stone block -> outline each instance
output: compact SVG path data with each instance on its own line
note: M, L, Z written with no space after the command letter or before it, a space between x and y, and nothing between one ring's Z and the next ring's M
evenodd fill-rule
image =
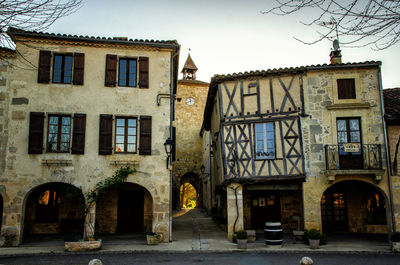
M20 97L18 98L12 98L12 100L11 104L14 105L18 105L29 104L29 99L24 97Z
M4 92L0 92L0 101L4 101L6 97L6 94Z
M322 133L322 127L319 125L310 125L310 131L311 135L318 135Z
M101 249L102 243L101 239L96 241L90 241L70 242L65 242L65 251L72 252L79 252L88 251L97 250Z
M12 111L11 115L11 119L14 120L25 120L26 118L26 113L23 111Z

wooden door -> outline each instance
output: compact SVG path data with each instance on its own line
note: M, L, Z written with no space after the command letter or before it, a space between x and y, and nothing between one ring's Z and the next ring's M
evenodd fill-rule
M269 192L255 193L251 196L251 222L254 229L265 229L265 222L281 222L280 199L279 192L267 191Z
M363 169L363 161L362 148L360 118L338 118L337 121L338 145L339 145L339 157L340 169ZM350 143L354 144L352 149L356 151L353 152L346 150L346 148Z
M329 191L324 193L321 202L321 214L323 230L324 233L341 232L348 232L348 223L347 212L346 197L344 192L338 191Z
M129 190L119 189L118 192L118 210L117 233L125 233L144 232L144 190Z

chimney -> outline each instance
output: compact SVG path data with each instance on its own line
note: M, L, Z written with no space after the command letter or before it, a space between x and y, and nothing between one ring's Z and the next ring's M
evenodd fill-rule
M336 38L333 42L333 49L330 54L330 61L332 65L337 64L341 64L342 62L341 55L341 51L339 46L339 42Z

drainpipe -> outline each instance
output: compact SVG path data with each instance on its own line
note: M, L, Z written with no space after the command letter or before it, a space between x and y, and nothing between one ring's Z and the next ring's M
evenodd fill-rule
M239 218L238 200L237 197L237 190L239 186L234 187L236 188L230 187L228 188L232 189L235 193L235 198L236 210L237 214L233 227L233 234L235 234L236 230L235 232L237 222Z
M175 109L174 108L174 100L175 100L173 88L174 88L174 58L179 55L179 46L174 54L174 51L171 52L170 71L170 138L173 142L174 143L173 147L176 147L175 146L175 141L173 133L173 129L174 113ZM169 242L172 242L172 205L173 179L173 175L172 168L170 170L170 176L169 207ZM172 167L172 153L169 158L169 163L171 167ZM175 148L173 150L173 152L175 152Z
M210 195L210 199L209 212L211 216L211 209L213 206L213 193L212 176L212 162L211 155L212 143L211 129L209 132L209 146L210 144L209 153L209 180L210 190L209 188ZM215 155L214 153L213 155Z
M390 207L392 223L392 232L396 234L396 228L394 212L394 203L393 198L392 183L390 169L390 159L388 151L389 151L388 141L387 136L387 132L386 123L384 115L384 106L383 97L382 84L381 69L379 66L378 71L378 82L380 97L381 109L382 121L384 136L384 141L386 152L385 151L386 157L386 161L388 180L388 184L390 203Z

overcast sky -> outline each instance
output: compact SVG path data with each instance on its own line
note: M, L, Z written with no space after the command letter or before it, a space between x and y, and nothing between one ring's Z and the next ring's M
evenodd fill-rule
M189 48L191 49L191 56L199 69L197 73L197 79L208 82L213 75L247 71L300 66L329 63L329 55L332 45L331 41L325 40L312 46L303 44L293 38L297 37L309 42L317 37L314 29L303 25L298 21L309 21L312 15L311 11L292 16L284 16L264 15L259 12L271 6L272 0L132 0L84 0L84 6L74 14L58 20L47 32L107 37L124 36L135 39L177 40L181 46L180 65L180 71L187 57ZM381 51L375 51L370 48L350 48L342 47L342 62L382 61L382 75L384 88L400 87L399 69L400 55L400 45Z

